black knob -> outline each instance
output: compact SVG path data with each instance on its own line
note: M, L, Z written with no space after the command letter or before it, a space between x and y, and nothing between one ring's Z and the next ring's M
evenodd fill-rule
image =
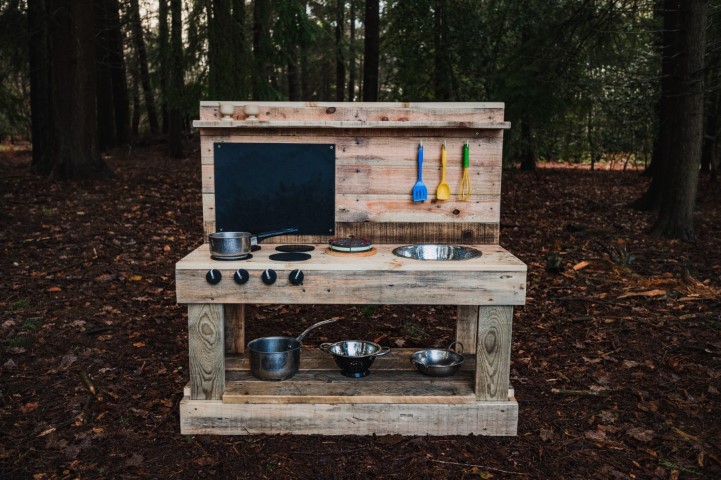
M207 272L206 277L207 282L212 285L218 284L221 280L222 279L222 275L220 271L216 269L212 269Z
M290 271L289 278L289 282L293 285L302 285L304 279L304 275L302 271L298 269L297 269Z
M239 269L235 272L234 276L234 280L238 285L242 285L246 283L249 279L249 274L247 270L243 269Z
M274 270L270 269L266 269L261 276L262 281L267 285L272 285L277 279L277 274Z

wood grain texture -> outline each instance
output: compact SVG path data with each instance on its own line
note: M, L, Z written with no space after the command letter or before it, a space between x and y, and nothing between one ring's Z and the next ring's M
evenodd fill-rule
M194 400L221 400L225 387L224 341L223 322L223 305L191 304L188 308L189 367L191 391L190 398Z
M379 223L361 222L336 222L335 235L288 235L273 237L263 240L263 245L284 244L326 244L333 237L355 237L368 238L375 244L447 243L451 244L484 245L497 245L499 240L499 227L497 223L444 223L422 222L405 223L393 222ZM215 222L204 222L204 229L206 233L203 239L198 239L208 243L208 234L216 231Z
M513 307L509 306L479 306L476 354L476 379L475 386L476 396L479 401L501 400L505 397L508 391L510 380L510 357L512 326Z
M280 301L291 304L389 304L450 305L519 305L525 302L526 266L499 246L475 245L483 254L475 259L451 262L420 261L400 258L392 254L393 245L376 245L379 254L370 257L336 256L324 254L325 245L317 245L311 260L299 264L272 261L268 257L275 250L265 249L255 252L252 259L243 261L217 261L210 259L207 245L203 245L176 264L176 295L180 303L276 303ZM301 286L290 286L288 278L290 271L301 266L306 276ZM252 279L240 287L232 281L232 276L237 268L246 268ZM205 279L206 272L213 268L220 270L224 280L216 285L209 285ZM279 279L271 286L263 284L259 278L265 269L274 269Z
M231 354L244 352L245 348L245 304L224 304L225 352Z
M420 102L416 103L402 102L264 102L222 101L235 105L234 119L247 119L243 107L249 103L259 107L259 112L256 117L259 122L297 121L312 122L397 122L402 123L444 121L451 119L458 122L503 122L504 104L500 102ZM218 111L219 101L202 101L200 105L200 121L220 120L221 116Z
M514 398L501 402L482 402L458 404L297 404L225 404L221 402L194 401L186 397L181 401L180 408L181 434L190 435L205 434L242 435L269 434L375 435L481 435L508 436L517 434L518 414L518 405Z
M499 224L500 205L503 129L509 126L503 119L503 104L463 103L450 104L412 103L359 104L351 103L323 104L292 102L263 102L258 122L244 122L243 102L235 102L237 122L219 121L218 102L206 102L201 109L200 126L204 231L205 238L215 227L215 211L214 144L223 142L246 143L330 143L336 144L336 236L342 225L365 223L373 225L413 223L464 224ZM462 174L462 146L467 139L471 143L471 162L470 171L473 194L470 202L459 201L456 193ZM412 203L411 190L417 178L417 145L422 138L425 147L424 180L429 190L429 199L422 203ZM448 151L447 180L453 193L448 201L435 200L435 189L440 181L440 148L445 141ZM420 234L409 238L394 237L391 241L421 241ZM497 242L497 234L483 239Z
M464 352L470 354L476 354L478 319L478 305L458 305L457 310L456 341L460 342L464 347Z

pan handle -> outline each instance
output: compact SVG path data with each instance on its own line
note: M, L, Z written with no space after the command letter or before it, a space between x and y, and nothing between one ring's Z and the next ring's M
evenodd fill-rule
M381 349L377 354L376 352L375 356L383 356L389 354L391 349L388 347L381 347Z
M298 228L287 228L281 230L266 232L255 235L256 244L262 240L266 238L298 232Z
M447 350L452 351L450 352L456 351L457 353L462 355L464 350L463 345L461 342L455 341L454 342L450 344ZM454 350L454 346L458 346L458 350Z
M314 324L309 327L304 331L296 338L299 343L311 330L312 330L320 326L330 323L336 322L338 320L334 319L329 319Z

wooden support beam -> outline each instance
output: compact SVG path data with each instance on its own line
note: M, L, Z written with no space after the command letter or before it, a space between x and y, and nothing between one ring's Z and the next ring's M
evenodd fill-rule
M221 400L225 386L225 366L224 343L223 306L219 304L189 304L188 311L189 367L190 372L191 400Z
M478 329L476 349L477 358L475 388L476 398L481 401L504 400L508 398L510 370L510 356L513 310L513 306L479 306Z
M473 354L476 352L478 321L478 305L458 305L457 311L456 341L461 343L464 349L464 353Z

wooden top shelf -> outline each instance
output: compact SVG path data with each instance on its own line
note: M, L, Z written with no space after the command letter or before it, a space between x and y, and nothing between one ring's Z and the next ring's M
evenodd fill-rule
M218 128L222 129L239 128L257 129L268 128L292 128L315 129L321 128L344 129L451 129L510 129L510 122L426 121L275 121L253 120L194 120L193 127L199 128Z

